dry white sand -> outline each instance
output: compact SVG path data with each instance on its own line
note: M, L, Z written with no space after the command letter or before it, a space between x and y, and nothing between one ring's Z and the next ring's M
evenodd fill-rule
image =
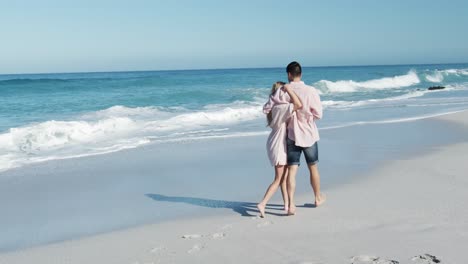
M468 211L465 204L468 199L468 142L442 147L432 152L412 158L392 161L356 181L338 186L326 191L328 199L324 205L316 209L303 203L311 203L311 195L299 197L297 215L288 217L277 215L282 213L279 207L269 206L266 211L278 213L269 215L264 219L253 217L242 217L235 213L225 216L188 219L146 226L8 253L0 255L0 264L27 263L45 264L60 263L141 263L341 263L439 263L468 264ZM468 111L438 118L468 126Z

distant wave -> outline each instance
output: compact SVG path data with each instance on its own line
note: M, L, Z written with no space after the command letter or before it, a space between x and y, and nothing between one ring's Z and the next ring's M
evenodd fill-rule
M390 77L386 77L378 79L374 79L365 81L343 80L333 81L325 80L321 80L313 84L323 93L341 93L373 90L394 89L413 86L419 84L423 80L434 83L442 83L447 77L458 78L468 76L468 69L448 69L446 70L427 70L418 74L415 70L410 70L407 74Z
M406 75L402 75L391 77L387 77L365 81L360 81L346 80L336 81L322 80L313 84L323 92L355 92L361 90L376 90L397 88L408 87L420 83L420 79L415 71L411 70Z
M323 100L322 104L326 110L326 108L341 109L346 109L358 107L372 106L381 105L387 107L392 107L392 105L396 105L401 106L401 105L412 106L424 106L424 104L416 103L414 101L410 101L407 99L412 99L423 96L428 93L442 93L449 92L455 90L467 90L468 84L464 85L447 85L445 89L441 90L437 90L431 91L426 89L422 90L414 90L404 94L396 96L384 98L376 99L370 99L353 101L335 100Z
M468 69L447 69L449 70L445 70L443 71L449 74L462 75L468 75Z
M425 79L430 82L437 83L443 82L445 78L453 76L454 77L461 77L468 76L468 69L449 69L445 70L435 70L431 72L425 74Z

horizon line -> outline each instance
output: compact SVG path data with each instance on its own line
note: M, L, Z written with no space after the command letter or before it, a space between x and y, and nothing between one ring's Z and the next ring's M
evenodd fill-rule
M154 70L156 69L148 70L126 70L104 71L81 71L59 72L37 72L15 73L0 73L0 76L11 75L34 75L57 74L78 74L101 73L124 73L147 72L161 72L184 71L188 71L223 70L238 70L261 69L278 69L286 67L273 66L271 67L239 67L217 68L198 68L166 69ZM436 65L445 65L464 64L468 64L468 62L451 62L449 63L415 63L393 64L373 64L351 65L338 65L316 66L301 66L304 68L335 68L358 67L371 67L394 66L413 66Z

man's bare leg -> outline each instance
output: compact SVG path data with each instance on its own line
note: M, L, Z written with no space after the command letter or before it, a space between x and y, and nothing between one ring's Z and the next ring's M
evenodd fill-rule
M317 207L323 203L325 202L325 195L321 193L320 186L320 175L319 173L317 164L312 164L314 165L308 165L310 174L310 181L315 197L315 206Z
M294 197L296 186L296 177L298 166L299 165L290 165L288 168L289 172L288 173L288 187L289 205L289 209L288 214L290 215L294 215L296 211L296 209Z

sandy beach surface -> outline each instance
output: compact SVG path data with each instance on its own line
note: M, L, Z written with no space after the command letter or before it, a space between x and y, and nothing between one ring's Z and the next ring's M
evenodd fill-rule
M120 206L100 200L91 187L81 183L71 182L69 188L90 189L88 193L81 193L83 204L76 205L66 199L67 188L55 195L65 197L63 202L56 201L53 190L47 200L39 195L34 199L34 187L29 187L32 194L22 194L29 199L12 198L12 192L19 192L19 183L34 181L30 171L49 171L47 166L53 166L56 173L60 173L60 166L73 167L70 160L33 166L29 168L10 172L2 182L2 209L6 216L21 212L13 206L24 206L28 201L41 200L53 201L55 211L68 212L80 223L80 213L72 214L74 210L78 212L88 204L92 211L90 217L98 216L104 227L110 219L151 211L144 222L127 216L136 227L122 229L116 224L99 234L41 245L34 245L16 250L5 250L0 256L0 264L31 263L39 264L66 263L247 263L443 263L463 264L468 262L468 212L466 208L468 180L468 112L464 111L427 120L349 129L380 131L363 144L358 143L367 137L362 134L357 141L332 135L337 132L322 132L323 146L343 146L342 151L335 149L332 153L324 147L320 166L328 201L322 206L315 209L304 166L298 176L300 187L297 216L284 216L278 194L267 208L267 218L259 218L255 207L273 176L264 152L264 137L245 139L249 146L234 144L238 139L231 139L219 144L219 153L199 151L199 159L216 161L229 180L218 179L216 173L204 173L197 176L209 178L199 181L188 179L180 184L180 188L170 191L153 186L138 188L128 181L121 181L118 188L105 191L124 208L139 203L146 204L131 211L106 211L101 208ZM190 174L198 165L193 152L187 150L187 155L169 154L180 159L187 167L173 169L177 175ZM53 212L43 213L32 205L30 210L37 210L37 218L50 219L53 229ZM206 194L191 190L211 184L213 192ZM5 226L26 217L18 215L0 223ZM114 161L124 160L131 151L112 155ZM163 214L180 209L180 214L172 213L172 218L164 219ZM131 201L132 194L126 188L138 190L138 197ZM234 183L247 184L246 177L252 177L251 186L242 187ZM250 173L241 177L235 181L240 168ZM88 158L88 164L110 157ZM135 169L133 173L146 175L146 169ZM88 177L98 177L100 169L96 167L96 173ZM27 175L16 179L15 173ZM124 196L128 204L117 199ZM401 134L412 130L415 135ZM412 146L400 152L403 145ZM162 176L165 167L157 169ZM445 130L458 132L447 135ZM387 142L379 147L379 140ZM248 163L249 157L257 162ZM33 217L24 221L35 222ZM355 161L351 167L350 159ZM171 179L161 178L163 182Z

